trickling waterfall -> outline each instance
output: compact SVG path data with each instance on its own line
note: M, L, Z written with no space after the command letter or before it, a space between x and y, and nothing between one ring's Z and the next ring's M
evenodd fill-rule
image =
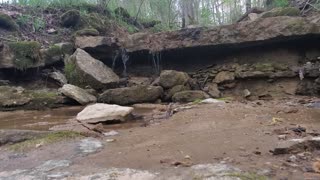
M115 68L117 59L119 55L119 51L116 51L116 53L114 57L113 58L112 69L114 72Z
M151 58L153 65L154 71L157 75L160 74L161 70L161 65L160 67L161 63L161 58L162 58L161 56L161 52L152 52L151 54Z
M126 77L127 75L127 68L126 63L127 63L129 59L129 55L127 53L126 49L122 48L121 48L120 52L122 60L123 66L124 66L123 75L124 76Z
M116 63L119 57L121 57L121 58L123 65L123 76L126 77L127 75L127 63L129 59L129 56L126 50L127 49L121 48L119 51L117 50L113 58L112 66L112 70L115 70L116 66Z

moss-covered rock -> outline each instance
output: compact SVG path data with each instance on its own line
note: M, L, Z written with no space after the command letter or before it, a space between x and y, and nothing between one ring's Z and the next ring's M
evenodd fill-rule
M21 87L7 86L0 86L0 110L15 110L20 109L37 110L41 109L50 108L61 107L62 105L61 100L63 97L59 94L57 90L52 89L32 90L27 90Z
M21 106L28 104L31 100L26 94L24 89L21 87L2 86L0 86L0 109L5 108L9 108Z
M93 28L88 28L86 29L78 30L75 34L75 36L99 36L100 32Z
M67 42L61 42L63 43L58 43L53 46L57 46L60 47L60 50L64 56L71 55L74 53L75 48L73 43Z
M46 49L41 49L41 57L44 59L45 65L51 65L62 60L63 56L62 55L61 48L58 46L54 45Z
M13 63L15 68L20 70L24 70L30 68L38 67L44 65L44 64L40 57L40 50L41 46L38 42L34 41L22 41L20 42L12 42L8 43L9 48L10 46L10 51L12 52L14 56Z
M87 86L89 86L94 89L98 90L106 88L110 88L118 86L119 81L119 77L113 72L111 68L107 67L106 65L90 56L88 53L81 49L77 49L76 52L65 61L65 73L68 80L71 84L84 88Z
M111 24L109 19L107 17L100 15L102 14L94 13L89 13L91 14L86 14L81 16L81 25L83 28L84 29L94 29L98 31L100 35L100 33L105 33L109 30L110 24Z
M46 65L50 65L54 64L58 62L62 62L65 56L72 55L74 48L73 44L71 43L59 43L54 45L53 45L48 48L40 50L41 56L45 64Z
M66 27L68 28L77 26L79 23L81 18L80 13L78 10L70 10L66 12L67 13L62 14L60 18L62 26Z
M0 28L12 31L16 31L18 29L18 25L16 23L10 16L6 14L0 13Z
M284 8L275 8L269 11L262 14L261 17L264 18L270 17L285 16L299 16L300 14L300 10L298 8L290 7L286 7Z

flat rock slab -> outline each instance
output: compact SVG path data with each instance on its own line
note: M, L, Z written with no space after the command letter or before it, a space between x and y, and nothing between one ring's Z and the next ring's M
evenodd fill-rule
M88 138L81 140L81 142L79 144L79 149L82 154L88 154L97 152L97 151L103 147L103 144L99 140L92 138Z
M98 99L94 96L90 94L83 89L76 86L70 84L66 84L61 88L59 90L61 93L70 98L75 100L81 104L84 105L96 102L97 100Z
M291 140L279 143L276 148L272 151L271 151L274 155L287 154L294 154L306 151L310 151L319 150L320 148L320 137L315 137L313 138L294 139Z
M86 123L96 123L101 122L112 121L116 120L125 121L132 112L134 109L131 107L127 107L116 105L112 105L99 103L97 104L87 106L84 110L79 113L76 118L79 121Z

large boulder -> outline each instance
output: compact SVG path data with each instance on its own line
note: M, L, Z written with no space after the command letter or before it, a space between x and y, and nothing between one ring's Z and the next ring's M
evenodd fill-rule
M125 121L130 115L134 109L131 107L126 107L115 105L104 104L98 103L99 104L95 104L87 106L84 110L79 113L76 118L77 120L86 123L96 123L116 120Z
M48 108L52 108L59 107L63 106L64 100L63 96L59 95L58 91L55 89L51 89L31 90L25 89L21 87L7 86L0 86L0 111L3 110L21 110L19 109L28 110L42 110Z
M214 82L219 84L220 83L230 82L235 80L235 74L236 73L227 71L223 71L219 73L218 73L214 80Z
M159 82L160 86L161 86L166 89L169 89L175 86L179 85L183 85L187 84L187 83L190 78L187 73L183 72L176 71L172 70L164 70L166 71L162 71L160 75L160 80Z
M201 100L209 98L209 96L205 93L202 91L181 91L183 92L179 92L175 94L172 98L174 102L180 102L184 103L189 102L193 102L199 100Z
M162 87L156 86L134 86L132 87L120 88L107 90L99 96L98 101L101 102L111 104L127 105L131 104L140 103L153 102L162 97L163 91Z
M18 42L10 42L6 44L0 44L0 69L3 68L15 68L21 70L25 70L29 68L34 68L42 66L44 66L44 62L42 59L40 55L40 50L41 46L38 42L32 41L22 41Z
M77 101L79 103L83 105L89 104L91 103L95 103L97 100L98 99L94 96L90 94L85 90L76 86L70 84L66 84L61 88L60 87L59 91L66 96Z
M80 12L77 10L70 10L61 15L60 19L62 26L69 28L70 27L74 27L78 25L81 19Z
M172 99L173 95L179 92L184 91L191 90L189 86L183 85L177 85L170 89L165 92L165 100L168 101Z
M78 86L83 87L90 86L91 88L100 90L101 89L114 87L118 85L120 79L112 70L112 69L108 67L102 62L97 60L92 57L82 49L77 49L75 53L66 61L65 69L65 73L67 78L70 83Z
M213 83L209 83L204 89L205 92L206 90L207 94L208 94L213 98L219 98L223 95L222 94L219 89L217 84Z

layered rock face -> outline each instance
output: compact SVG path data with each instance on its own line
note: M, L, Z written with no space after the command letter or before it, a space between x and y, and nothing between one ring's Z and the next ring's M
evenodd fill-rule
M236 24L212 28L206 29L202 28L184 29L179 31L167 32L146 35L142 38L136 39L129 39L123 46L130 52L146 50L153 51L160 51L176 49L197 47L206 46L211 46L227 44L235 44L255 42L259 42L272 39L307 35L314 34L319 34L320 30L318 22L320 21L319 19L312 17L306 18L302 17L282 16L275 16L277 17L260 18L254 21L241 22ZM136 43L130 43L130 41L134 42Z

